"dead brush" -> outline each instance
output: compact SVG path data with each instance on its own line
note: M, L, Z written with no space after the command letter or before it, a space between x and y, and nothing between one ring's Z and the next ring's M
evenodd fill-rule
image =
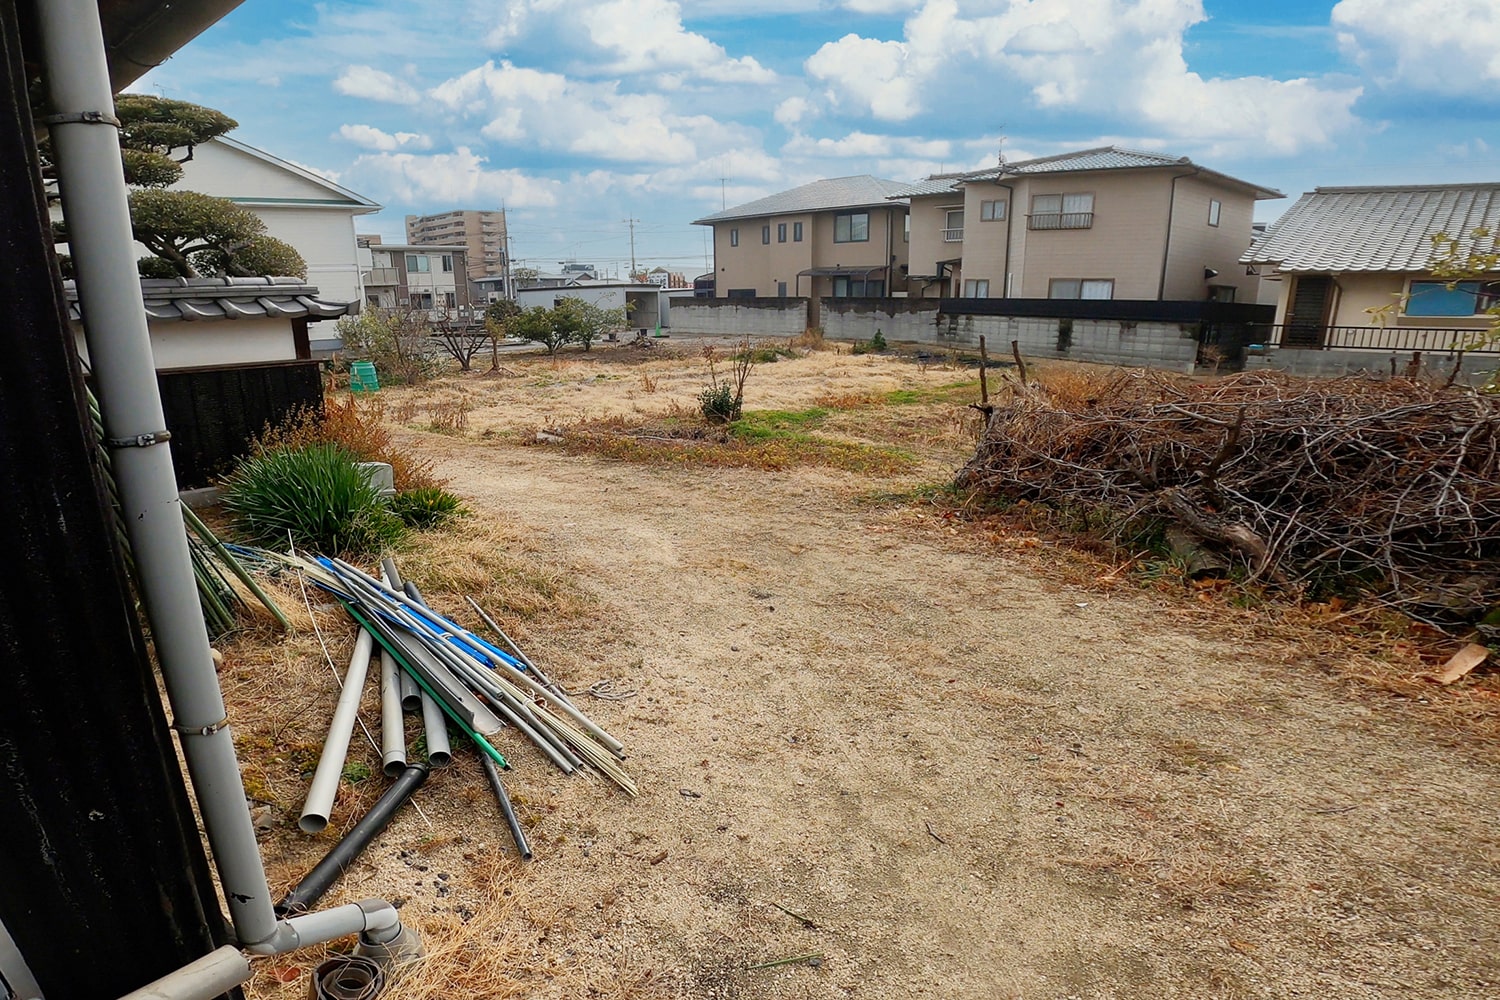
M428 428L434 432L455 435L463 433L468 428L468 416L472 407L467 393L456 397L450 397L430 402L427 407L428 413Z
M433 460L424 457L412 448L394 441L386 421L387 413L385 403L378 398L362 402L352 395L346 396L336 395L326 398L322 411L306 408L298 410L276 427L267 427L251 447L254 453L280 448L302 448L319 444L337 444L361 460L384 462L391 465L396 489L401 490L443 486L448 482L435 474Z
M389 416L392 421L398 424L407 425L414 421L419 410L418 400L413 395L405 395L391 407Z
M658 378L648 373L643 372L640 377L641 387L645 393L652 394L656 392L658 388Z
M789 339L788 346L795 350L818 351L825 351L829 349L823 328L819 325L805 329L802 333Z

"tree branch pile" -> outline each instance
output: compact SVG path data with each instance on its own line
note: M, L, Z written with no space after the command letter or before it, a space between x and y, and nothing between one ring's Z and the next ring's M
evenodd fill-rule
M1481 619L1500 608L1500 398L1410 380L1350 378L1312 381L1252 372L1208 383L1185 383L1154 373L1127 372L1099 380L1061 380L1055 385L1012 385L1009 404L998 407L975 456L959 474L958 485L985 498L1033 501L1098 516L1117 534L1148 519L1181 529L1244 568L1250 576L1299 596L1363 592L1424 620L1448 625Z

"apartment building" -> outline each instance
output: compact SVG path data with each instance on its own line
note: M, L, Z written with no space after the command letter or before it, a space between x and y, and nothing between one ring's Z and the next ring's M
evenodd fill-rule
M1004 164L988 170L934 176L891 193L910 204L910 294L915 297L1027 298L1256 301L1260 279L1247 275L1238 260L1251 244L1254 205L1258 200L1282 198L1284 194L1193 164L1189 159L1110 146Z
M714 228L715 293L717 297L887 297L905 288L907 252L905 237L906 206L889 200L905 184L865 175L820 180L698 219L693 223Z
M404 218L408 244L420 246L462 246L466 252L466 274L470 280L508 276L507 224L504 211L457 210L433 215L409 215Z
M425 311L433 322L461 322L469 316L473 308L469 281L466 275L467 248L462 245L383 244L377 235L362 235L357 238L366 306L387 309L409 309Z

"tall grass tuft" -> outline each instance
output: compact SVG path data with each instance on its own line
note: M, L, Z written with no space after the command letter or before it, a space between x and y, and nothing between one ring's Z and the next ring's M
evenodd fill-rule
M322 409L304 409L294 414L278 427L267 429L257 441L254 450L259 453L285 448L295 449L317 444L334 444L353 454L357 460L386 462L392 466L395 486L401 490L443 486L445 481L435 475L432 461L419 455L409 447L394 442L385 421L385 404L379 399L359 403L353 396L329 395Z
M253 540L278 547L285 544L289 535L296 546L327 554L376 552L403 536L406 527L387 508L352 453L334 444L324 444L264 451L244 461L224 483L223 502L237 530Z

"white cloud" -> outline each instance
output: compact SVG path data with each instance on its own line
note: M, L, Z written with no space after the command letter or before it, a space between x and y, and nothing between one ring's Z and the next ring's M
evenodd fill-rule
M776 108L773 117L777 123L786 126L796 125L813 114L815 110L812 104L803 97L795 96L784 99Z
M563 186L558 181L530 176L517 169L489 170L485 168L486 159L473 153L468 147L460 146L451 153L435 154L390 153L384 152L363 155L356 159L349 172L371 187L405 203L424 205L504 204L518 208L555 206Z
M1324 143L1356 123L1351 109L1362 90L1311 79L1278 80L1261 76L1206 79L1189 68L1183 54L1184 32L1206 18L1200 0L951 0L928 0L905 23L901 40L880 40L851 34L821 47L805 64L808 75L827 84L829 99L881 120L904 121L957 104L971 117L978 94L993 108L1026 99L1043 108L1114 115L1177 140L1207 145L1221 152L1238 148L1288 153Z
M953 153L953 144L945 140L927 140L916 137L879 135L856 131L838 139L826 138L814 139L799 135L788 141L782 148L783 153L792 156L809 157L919 158L929 160L944 160Z
M681 5L675 0L600 0L584 10L560 0L518 0L507 5L501 19L486 36L487 45L498 49L523 39L576 57L576 73L594 76L619 76L668 73L667 86L686 76L718 83L770 83L777 75L750 56L731 57L722 46L683 26Z
M384 102L411 105L419 103L422 97L416 88L387 72L365 65L353 65L346 68L333 82L334 89L346 95Z
M1382 85L1398 84L1434 93L1472 95L1493 98L1500 79L1500 5L1468 0L1340 0L1330 14L1341 47Z
M345 124L340 127L337 134L345 140L367 149L382 151L393 151L404 148L421 149L429 149L433 145L430 137L419 133L405 132L388 133L378 128L363 124Z
M463 118L483 118L482 136L498 142L513 142L524 138L542 148L616 161L661 164L684 163L744 141L745 129L723 124L711 116L677 114L663 95L620 93L618 84L572 80L560 74L519 67L507 62L486 64L436 86L429 94L444 108Z

